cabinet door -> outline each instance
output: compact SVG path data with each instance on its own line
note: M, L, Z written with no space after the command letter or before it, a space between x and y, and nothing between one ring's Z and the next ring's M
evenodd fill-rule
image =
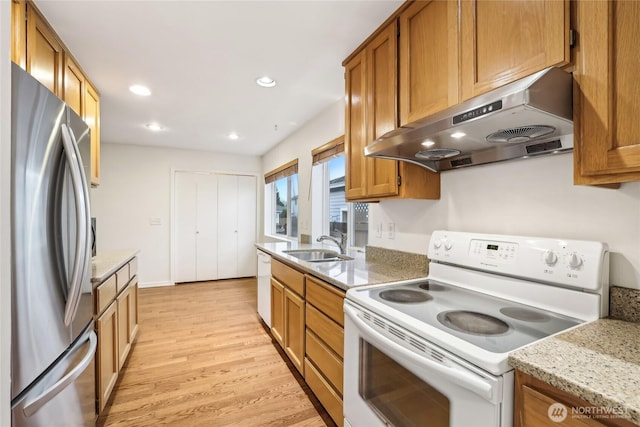
M26 11L26 0L13 0L12 2L11 15L12 13L11 22L12 29L11 36L11 60L24 69L26 68L26 44L27 40Z
M214 174L191 174L196 177L195 188L196 239L196 281L215 280L219 278L219 258L220 254L219 243L220 236L219 233L219 205L220 207L218 177Z
M366 116L366 51L364 50L345 65L346 96L345 127L345 173L346 195L347 201L366 197L366 187L367 183L366 170L366 163L363 150L367 143Z
M129 286L116 298L117 308L118 330L118 369L122 369L131 348L131 341L130 330L132 329L131 320L131 286Z
M284 294L285 290L282 284L273 278L270 279L271 292L271 331L274 337L280 346L284 348L284 331L285 327L284 316Z
M69 55L64 55L64 71L63 100L82 118L85 111L84 107L85 78L77 65ZM91 128L92 136L93 138L93 128ZM93 150L93 140L92 142L92 152Z
M87 81L85 80L84 103L82 116L89 127L91 131L91 185L95 186L99 185L100 177L100 100L99 95L95 88Z
M109 398L117 379L119 368L118 335L117 301L114 301L97 320L96 325L96 330L98 338L97 363L97 387L98 403L99 413L103 410Z
M575 139L574 160L574 180L576 184L601 184L640 180L640 122L637 118L640 114L640 86L637 80L637 72L640 68L640 58L637 53L637 41L640 37L640 2L627 1L595 2L585 1L576 3L579 38L576 55L575 85L574 132Z
M134 277L130 286L130 294L129 317L129 339L130 343L133 343L137 335L139 327L138 293L139 289L137 277Z
M459 77L458 56L458 10L456 1L425 1L412 3L400 16L400 35L399 48L400 70L400 123L403 125L431 115L457 103L459 98L458 81Z
M219 199L218 208L218 221L217 225L218 231L218 277L221 279L237 277L238 261L238 177L234 175L218 175L218 195Z
M397 118L397 25L394 21L372 41L367 48L367 105L365 119L368 127L363 147L375 139L396 128ZM371 197L396 195L398 191L398 161L363 157L367 179L366 196ZM360 155L365 156L360 149Z
M285 335L284 340L284 347L285 351L294 365L301 374L304 374L305 337L305 301L300 297L288 289L284 288L284 331Z
M466 100L500 86L548 67L566 65L569 61L569 1L543 0L504 1L498 0L469 0L460 2L461 46L461 81L462 99Z
M62 97L63 49L53 32L44 20L29 2L27 5L27 46L26 71L43 84L47 88L60 97Z

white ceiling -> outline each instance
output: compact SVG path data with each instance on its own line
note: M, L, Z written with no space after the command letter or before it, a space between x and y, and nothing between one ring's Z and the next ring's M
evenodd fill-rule
M402 0L378 1L195 1L36 0L36 4L73 54L101 94L101 137L103 142L173 147L255 155L262 155L324 109L345 95L341 62L401 4ZM153 93L148 97L139 97L128 91L129 86L138 83L147 85ZM278 81L275 88L267 89L257 86L254 79L266 74ZM167 129L160 132L149 131L144 124L155 121ZM237 141L229 140L227 136L232 130L241 136Z

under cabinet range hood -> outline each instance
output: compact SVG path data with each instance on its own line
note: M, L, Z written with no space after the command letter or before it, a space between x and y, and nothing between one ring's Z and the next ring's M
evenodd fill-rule
M435 172L501 161L571 151L573 146L572 99L572 75L560 69L552 67L469 100L436 114L406 125L387 133L364 148L365 156L404 160L422 166Z

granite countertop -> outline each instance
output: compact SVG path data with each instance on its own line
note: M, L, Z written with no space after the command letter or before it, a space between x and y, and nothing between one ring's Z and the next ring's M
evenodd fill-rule
M615 409L615 414L640 426L640 323L611 319L601 319L545 339L511 353L509 357L509 362L511 366L556 387L579 397L596 406Z
M393 257L389 257L390 262L374 261L366 258L363 252L348 251L346 255L355 259L350 260L327 262L311 262L303 261L283 253L284 250L301 249L322 249L339 250L335 245L305 244L294 242L275 242L273 243L257 243L256 247L268 253L275 258L288 263L331 284L344 290L357 286L390 282L420 278L428 275L423 265L412 267L405 262L395 262ZM407 254L411 259L411 254Z
M100 251L92 260L92 283L101 283L139 253L139 250L129 249L122 249L124 250L104 251Z

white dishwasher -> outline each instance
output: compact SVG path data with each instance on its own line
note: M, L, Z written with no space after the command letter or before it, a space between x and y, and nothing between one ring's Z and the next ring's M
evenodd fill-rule
M271 290L270 286L271 268L271 256L268 254L258 249L257 252L257 310L259 315L268 326L271 327Z

